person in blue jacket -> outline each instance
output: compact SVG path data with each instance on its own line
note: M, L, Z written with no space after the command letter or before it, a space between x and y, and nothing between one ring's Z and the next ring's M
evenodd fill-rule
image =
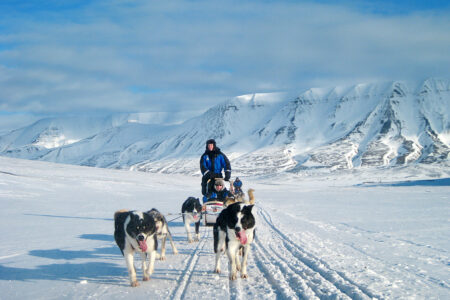
M208 190L208 181L211 185L209 188L210 192L215 178L222 178L226 181L229 181L231 174L231 166L229 161L226 155L217 147L214 139L209 139L206 143L206 149L204 153L200 159L200 167L202 175L202 194L206 200L207 196ZM225 175L223 177L222 170Z
M235 181L233 183L234 191L234 195L243 196L244 192L243 194L242 187L242 181L238 178L240 177L236 177Z
M214 200L224 202L226 201L227 197L233 197L233 195L229 192L225 186L225 181L221 178L217 178L214 180L214 184L212 190L207 196L208 201L210 200Z

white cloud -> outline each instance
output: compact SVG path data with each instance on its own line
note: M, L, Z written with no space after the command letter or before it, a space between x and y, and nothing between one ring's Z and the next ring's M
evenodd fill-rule
M449 14L432 12L395 15L375 15L340 6L287 2L261 2L183 1L169 2L153 1L142 3L120 1L115 3L98 1L87 6L66 8L63 14L58 12L58 7L33 13L17 11L0 23L0 59L0 108L9 111L55 112L100 110L109 111L132 111L204 109L228 97L249 93L307 88L316 85L330 85L379 79L407 79L437 76L448 77L450 68Z

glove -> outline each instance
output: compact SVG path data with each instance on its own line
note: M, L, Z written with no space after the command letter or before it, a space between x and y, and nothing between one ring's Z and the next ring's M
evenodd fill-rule
M231 176L231 172L225 172L225 176L224 180L227 181L229 181Z
M211 179L213 175L211 172L207 171L203 176L203 178L206 182L208 179Z

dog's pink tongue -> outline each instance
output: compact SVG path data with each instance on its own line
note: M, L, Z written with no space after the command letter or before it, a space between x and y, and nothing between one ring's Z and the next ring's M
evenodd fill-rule
M147 248L147 245L145 241L139 241L139 245L140 249L144 252L146 252Z
M240 243L244 245L247 243L247 237L245 231L246 230L241 230L237 235L240 240Z

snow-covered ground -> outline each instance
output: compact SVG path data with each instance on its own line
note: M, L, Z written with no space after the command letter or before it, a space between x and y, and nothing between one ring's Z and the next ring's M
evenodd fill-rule
M268 178L244 178L244 188L255 188L257 224L256 238L249 261L249 278L229 282L227 268L219 275L213 272L214 259L211 227L201 227L201 241L189 244L179 214L183 201L189 196L199 196L201 178L178 175L168 175L73 166L0 157L0 236L0 299L145 299L264 299L364 299L377 298L450 299L450 171L448 167L414 167L373 171L357 170L305 176L280 176ZM113 238L113 213L120 208L147 210L153 207L167 214L167 218L180 254L173 255L169 243L167 261L157 261L152 279L136 288L130 287L125 262ZM227 258L223 256L223 266L227 265ZM135 263L140 276L140 263Z

